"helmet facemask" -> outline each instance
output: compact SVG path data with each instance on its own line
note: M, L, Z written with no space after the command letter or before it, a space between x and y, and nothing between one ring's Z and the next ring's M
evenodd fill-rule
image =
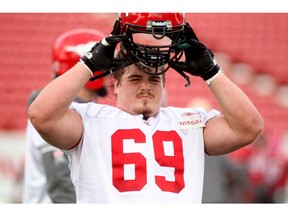
M178 48L181 43L185 40L184 31L184 24L172 27L171 21L158 21L148 20L146 26L136 25L137 24L126 23L122 28L122 33L128 35L127 39L124 39L121 45L121 50L126 58L136 65L142 71L147 74L152 75L159 75L164 73L170 68L173 63L178 62L181 58L183 54L183 49ZM139 40L139 38L147 36L150 37L150 40ZM149 42L153 41L152 44Z

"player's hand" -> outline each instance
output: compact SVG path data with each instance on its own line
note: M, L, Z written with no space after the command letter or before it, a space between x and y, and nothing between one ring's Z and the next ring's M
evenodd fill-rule
M130 58L124 58L120 60L121 59L114 58L113 63L113 68L112 72L117 71L119 69L121 69L130 65L134 63L128 59ZM121 34L120 29L120 21L118 20L116 20L114 24L113 28L110 35L116 36ZM120 49L122 53L126 51L123 51L123 46L123 45L120 45L121 48ZM127 37L125 37L124 34L122 38L124 40L129 38ZM126 53L125 56L127 55ZM122 43L122 40L121 41Z
M115 66L114 59L114 55L115 49L118 43L122 41L126 36L122 35L111 35L107 37L102 39L101 42L96 43L91 49L91 50L81 57L80 61L84 63L90 70L93 74L97 71L105 71L110 70Z
M210 49L207 48L204 44L200 42L193 30L187 22L185 29L186 39L187 43L184 50L185 56L185 62L180 62L174 63L171 67L179 71L179 70L187 72L192 75L197 76L199 76L205 80L205 81L211 78L219 72L220 68L216 63L215 59L214 61L214 56Z

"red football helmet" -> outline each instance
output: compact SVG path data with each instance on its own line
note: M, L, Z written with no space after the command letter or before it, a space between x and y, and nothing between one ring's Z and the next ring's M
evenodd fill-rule
M120 34L126 34L128 37L124 39L121 45L121 49L123 53L128 59L134 63L139 62L146 67L150 68L149 70L145 70L142 66L142 71L153 75L158 75L166 72L173 62L177 62L183 54L183 49L181 49L181 45L185 39L184 28L186 24L185 15L184 13L119 13L120 30ZM151 37L145 41L145 36L149 35ZM155 72L151 72L151 67L155 68Z
M81 29L76 29L68 31L59 36L54 43L52 50L52 62L53 60L52 69L56 77L61 75L64 73L77 63L82 55L86 52L90 50L94 45L105 37L105 34L97 30L84 28L79 28ZM101 90L104 86L104 78L98 79L92 82L88 81L85 86L86 87L92 90ZM97 75L97 72L94 74Z

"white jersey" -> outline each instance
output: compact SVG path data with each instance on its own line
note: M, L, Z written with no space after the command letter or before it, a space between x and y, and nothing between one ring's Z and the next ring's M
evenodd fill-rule
M74 104L70 106L81 115L84 130L82 139L77 147L66 152L70 161L71 176L75 187L78 203L201 203L204 177L204 154L203 129L208 120L220 114L214 109L208 113L202 109L182 108L167 107L161 109L157 116L144 120L142 115L131 115L115 107L93 103L83 104Z
M45 152L49 151L53 151L55 148L45 142L37 132L29 120L28 121L26 132L26 139L25 146L26 144L25 153L25 161L23 190L22 203L51 203L51 200L47 192L47 188L46 177L44 168L42 164L42 160L41 155Z

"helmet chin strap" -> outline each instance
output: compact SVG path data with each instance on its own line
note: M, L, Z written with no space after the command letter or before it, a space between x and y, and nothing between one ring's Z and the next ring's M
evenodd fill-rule
M182 76L185 78L186 82L185 87L189 87L191 84L191 82L189 76L186 75L182 70L173 68L176 72L177 72Z
M93 81L104 77L108 75L112 74L112 70L107 70L109 71L105 71L105 72L98 75L94 76L89 80L92 81Z
M181 58L182 54L181 54L179 58L176 59L176 61L172 61L166 68L161 71L162 72L152 73L149 69L149 73L145 68L150 68L141 62L134 62L135 65L143 72L149 75L160 75L168 71L169 67L173 69L181 75L186 81L185 87L189 87L191 83L189 76L188 76L179 68L170 67L177 61L177 60ZM111 74L116 70L120 68L123 68L132 64L132 62L122 61L121 65L120 62L117 68L116 66L114 69L106 71L103 73L98 75L91 78L90 81L93 81L102 78ZM158 68L155 68L155 70L156 72ZM142 66L142 67L140 66L141 64Z

